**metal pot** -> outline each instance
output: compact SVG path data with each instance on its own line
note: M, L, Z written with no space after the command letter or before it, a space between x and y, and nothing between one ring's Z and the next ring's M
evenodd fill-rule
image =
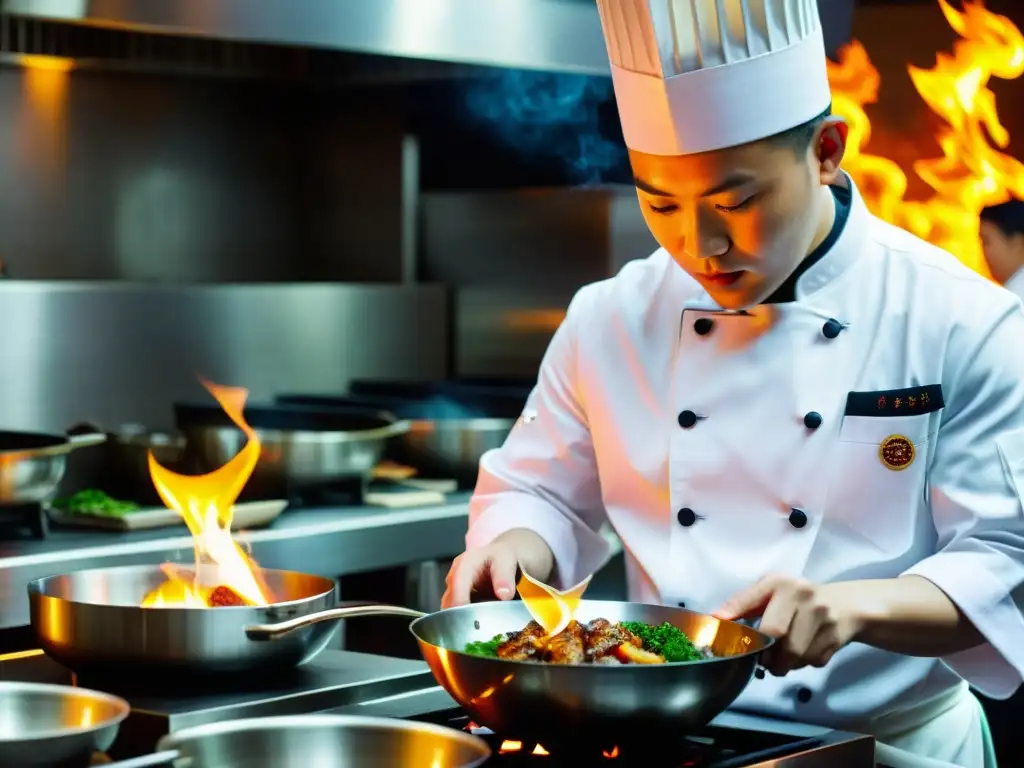
M480 724L508 738L539 741L547 746L614 748L642 742L638 747L673 739L703 727L737 698L752 678L759 657L775 640L745 625L678 608L611 601L583 601L577 613L579 620L641 621L655 626L668 621L692 638L713 636L708 645L716 658L688 663L648 665L557 665L479 657L462 652L466 644L523 628L532 618L521 600L475 604L428 614L396 606L341 607L318 614L309 614L281 624L246 629L252 639L278 640L316 623L369 615L402 615L416 618L409 627L439 684Z
M278 768L295 768L357 766L361 768L395 768L399 766L420 766L434 768L476 768L491 757L491 749L479 737L457 730L436 725L391 719L340 715L304 715L236 720L188 728L165 736L159 741L156 754L111 764L107 768L146 768L169 765L175 768L252 768L257 765Z
M83 688L23 682L0 682L0 704L2 708L0 719L0 764L6 768L82 768L89 765L93 752L104 752L114 743L120 724L129 714L129 704L121 698Z
M167 577L159 567L147 565L88 570L36 579L28 585L31 623L41 648L53 659L77 673L122 679L187 678L199 675L243 673L258 670L294 667L312 658L326 646L337 626L330 623L310 624L277 644L260 643L247 639L246 626L282 621L320 612L336 604L334 580L291 571L263 569L260 573L277 602L263 607L171 608L142 608L141 601Z
M105 442L107 436L101 433L69 436L35 433L2 431L0 435L0 505L10 505L48 502L53 497L66 470L67 454L78 448L98 445Z
M255 430L264 446L259 461L246 489L245 498L281 498L294 488L310 488L355 480L365 481L384 456L387 441L408 431L409 424L386 412L368 408L322 409L278 405L248 407L245 411L245 419ZM231 423L218 406L179 405L175 406L176 425L186 439L186 465L193 472L209 472L225 464L238 453L246 442L246 436Z

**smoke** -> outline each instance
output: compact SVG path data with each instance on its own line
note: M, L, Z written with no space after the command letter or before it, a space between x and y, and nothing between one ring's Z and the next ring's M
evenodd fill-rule
M472 81L465 91L464 105L471 118L486 126L506 145L521 154L561 160L577 183L587 185L600 183L614 170L622 167L628 160L624 143L608 138L602 131L601 110L614 97L610 78L517 70L499 70L495 74Z

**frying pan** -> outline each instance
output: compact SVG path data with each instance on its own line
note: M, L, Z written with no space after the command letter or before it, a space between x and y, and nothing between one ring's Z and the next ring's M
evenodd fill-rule
M399 766L421 766L433 768L474 768L485 763L492 751L482 739L468 733L436 725L391 719L338 715L302 715L237 720L194 727L171 733L160 740L155 754L111 764L106 768L145 768L170 765L176 768L297 768L355 766L362 768L395 768Z
M3 706L0 721L0 765L10 768L79 768L89 765L93 753L106 751L114 741L121 722L129 715L130 705L123 699L103 693L77 687L21 682L0 682L0 702Z
M400 615L416 618L409 627L438 683L480 724L508 738L538 741L546 745L623 747L638 737L644 739L639 748L663 738L669 740L703 727L735 700L752 678L760 654L774 643L773 639L745 625L678 608L611 601L583 601L576 616L582 622L602 617L612 621L637 621L657 625L668 621L692 638L714 636L708 645L716 658L689 663L652 665L557 665L479 657L462 652L467 642L483 640L525 626L532 618L521 600L475 604L428 614L401 607L375 605L338 608L267 626L250 626L246 631L253 640L279 641L316 623L369 615Z
M98 445L106 441L106 436L101 433L70 436L25 432L0 431L0 505L10 505L47 502L52 498L65 472L67 454L76 448Z
M33 580L28 587L32 628L42 649L53 659L76 673L104 678L172 681L294 667L312 658L326 646L337 625L314 622L276 643L256 643L245 637L247 625L272 623L317 613L336 605L335 584L331 579L289 571L262 569L261 574L270 591L280 601L266 607L170 608L142 608L142 599L167 578L158 566L143 565L87 570Z

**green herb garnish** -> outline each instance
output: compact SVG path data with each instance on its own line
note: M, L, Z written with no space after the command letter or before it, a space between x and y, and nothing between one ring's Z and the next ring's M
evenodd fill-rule
M477 656L496 658L498 647L507 639L507 635L500 634L487 641L475 641L467 643L464 648L465 653Z
M70 498L63 500L55 500L51 503L54 508L63 510L73 514L118 518L140 509L139 505L133 502L114 499L102 491L94 489L87 489L73 494Z
M702 660L706 658L704 653L694 645L684 632L667 622L655 627L642 622L622 622L622 626L627 629L642 640L644 649L663 656L668 663L689 662Z

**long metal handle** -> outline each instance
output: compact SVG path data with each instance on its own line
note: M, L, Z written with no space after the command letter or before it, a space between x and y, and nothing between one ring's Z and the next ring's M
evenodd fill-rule
M420 611L400 606L380 604L357 604L342 606L302 616L275 624L251 625L244 628L248 639L261 641L278 639L292 632L321 622L341 620L360 617L389 615L418 618L428 615Z
M181 756L179 752L175 750L168 750L161 752L107 764L105 768L150 768L156 766L165 766L173 763L178 760ZM191 763L191 759L186 759L182 765Z

